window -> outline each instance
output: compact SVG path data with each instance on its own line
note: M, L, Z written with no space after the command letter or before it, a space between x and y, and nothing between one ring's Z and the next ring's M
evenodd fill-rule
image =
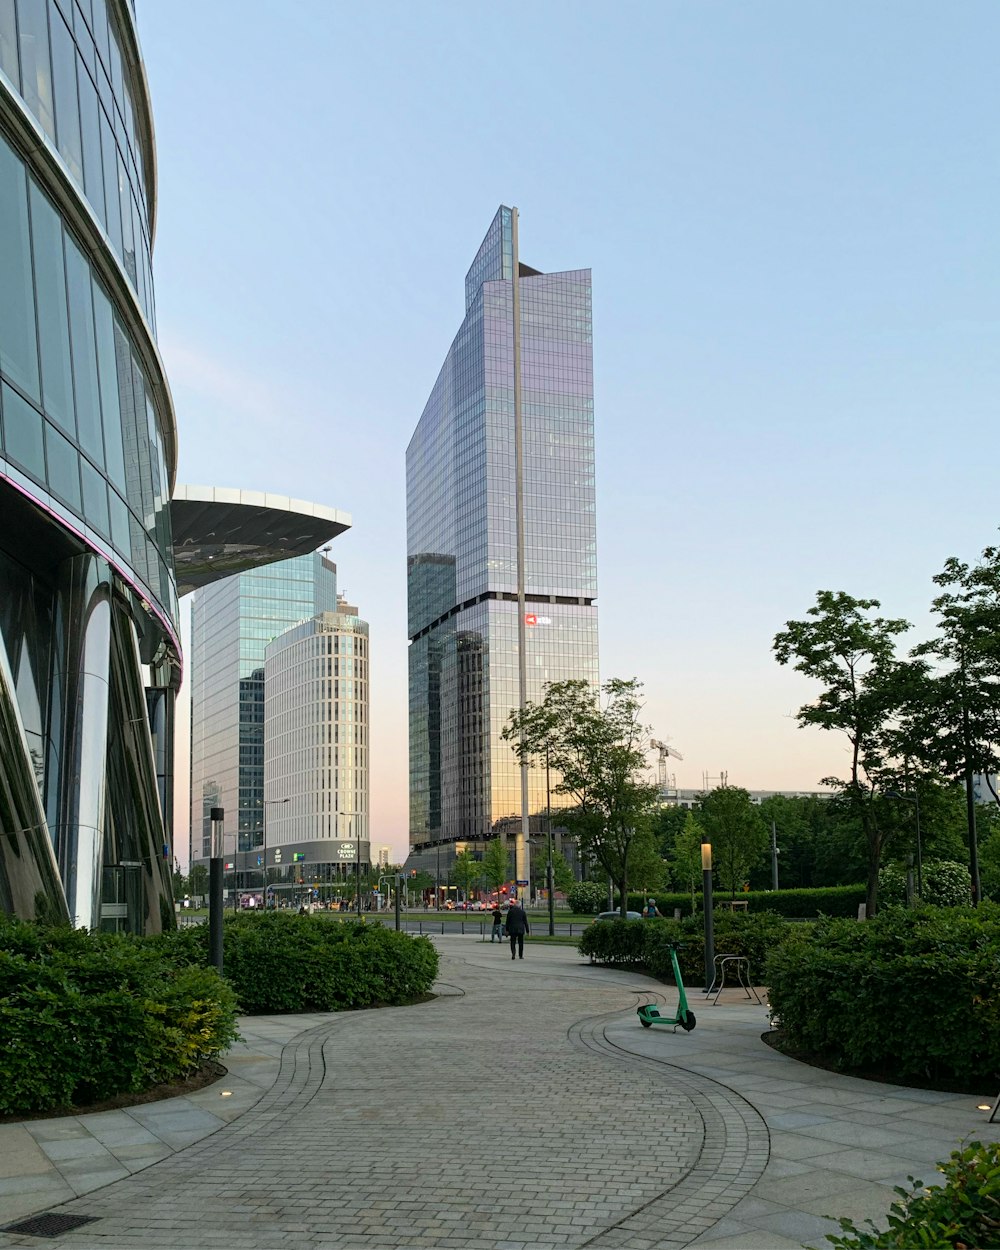
M0 304L0 370L34 399L40 399L37 351L34 326L35 313L30 260L26 180L24 168L7 144L0 140L0 290L3 294Z
M40 482L45 482L45 466L42 429L43 424L41 416L18 394L4 384L1 388L0 405L2 409L5 453L8 458Z
M48 468L48 481L51 491L64 501L79 515L82 511L79 466L79 454L69 441L50 424L45 425L45 437Z
M67 432L75 437L76 429L72 393L72 379L69 348L69 329L61 225L57 213L33 182L30 187L33 246L41 364L43 405L48 416L53 419Z

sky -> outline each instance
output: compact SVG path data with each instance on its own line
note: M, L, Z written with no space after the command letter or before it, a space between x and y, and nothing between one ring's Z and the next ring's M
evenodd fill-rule
M931 630L932 578L950 554L972 561L998 530L993 449L1000 368L1000 147L996 1L849 0L836 4L786 0L546 0L397 2L212 0L144 1L137 14L156 126L159 191L154 263L159 340L172 388L180 434L178 482L266 489L349 511L354 527L332 545L341 587L371 625L372 840L405 856L407 838L405 449L464 311L464 275L500 202L519 207L521 258L538 270L593 269L599 606L602 677L639 677L651 727L685 757L670 763L679 787L701 787L706 775L753 789L811 789L846 766L846 742L794 721L817 687L773 661L772 637L826 588L880 600L886 613L914 622L913 642ZM177 845L186 845L186 757L179 758Z

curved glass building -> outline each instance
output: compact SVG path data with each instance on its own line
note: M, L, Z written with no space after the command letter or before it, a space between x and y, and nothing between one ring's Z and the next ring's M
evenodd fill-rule
M156 343L150 256L155 223L156 177L151 111L131 4L121 0L0 0L0 908L23 917L67 918L79 926L149 932L174 923L169 878L174 695L181 677L169 506L176 465L176 426L169 391Z

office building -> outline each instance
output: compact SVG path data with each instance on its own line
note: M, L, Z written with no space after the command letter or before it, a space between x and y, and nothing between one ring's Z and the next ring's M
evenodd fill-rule
M465 279L465 314L407 450L410 814L410 868L446 874L458 842L480 852L486 838L512 836L518 880L527 880L526 834L544 826L545 778L539 767L522 776L509 745L499 737L512 708L543 697L545 683L576 677L598 683L598 663L591 294L590 270L543 273L519 262L516 209L500 207Z
M168 508L177 452L176 422L156 341L151 257L157 195L151 111L131 5L102 1L6 0L0 7L0 830L0 908L13 915L69 920L81 927L154 931L174 921L170 887L173 704L180 677L180 651Z
M235 851L238 888L250 888L261 881L257 858L274 822L282 818L275 806L265 803L264 776L265 652L269 643L293 627L322 613L337 613L337 566L322 552L314 552L223 579L195 592L192 608L191 659L191 862L206 861L211 852L211 808L221 808L225 811L226 856Z
M366 869L370 861L369 801L369 644L367 623L359 618L358 609L338 596L336 612L324 612L284 632L265 648L264 685L264 801L268 809L266 846L259 852L271 882L284 878L323 885L351 880L359 865ZM290 865L301 865L297 873L287 871Z

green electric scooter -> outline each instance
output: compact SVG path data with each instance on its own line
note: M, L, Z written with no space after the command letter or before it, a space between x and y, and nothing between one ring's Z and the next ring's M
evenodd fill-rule
M672 966L679 997L676 1016L661 1016L658 1007L652 1004L645 1004L636 1009L643 1028L649 1028L655 1025L663 1025L672 1026L674 1032L680 1027L689 1032L695 1028L696 1020L694 1013L689 1009L684 986L679 967L677 954L678 948L677 944L670 944Z

